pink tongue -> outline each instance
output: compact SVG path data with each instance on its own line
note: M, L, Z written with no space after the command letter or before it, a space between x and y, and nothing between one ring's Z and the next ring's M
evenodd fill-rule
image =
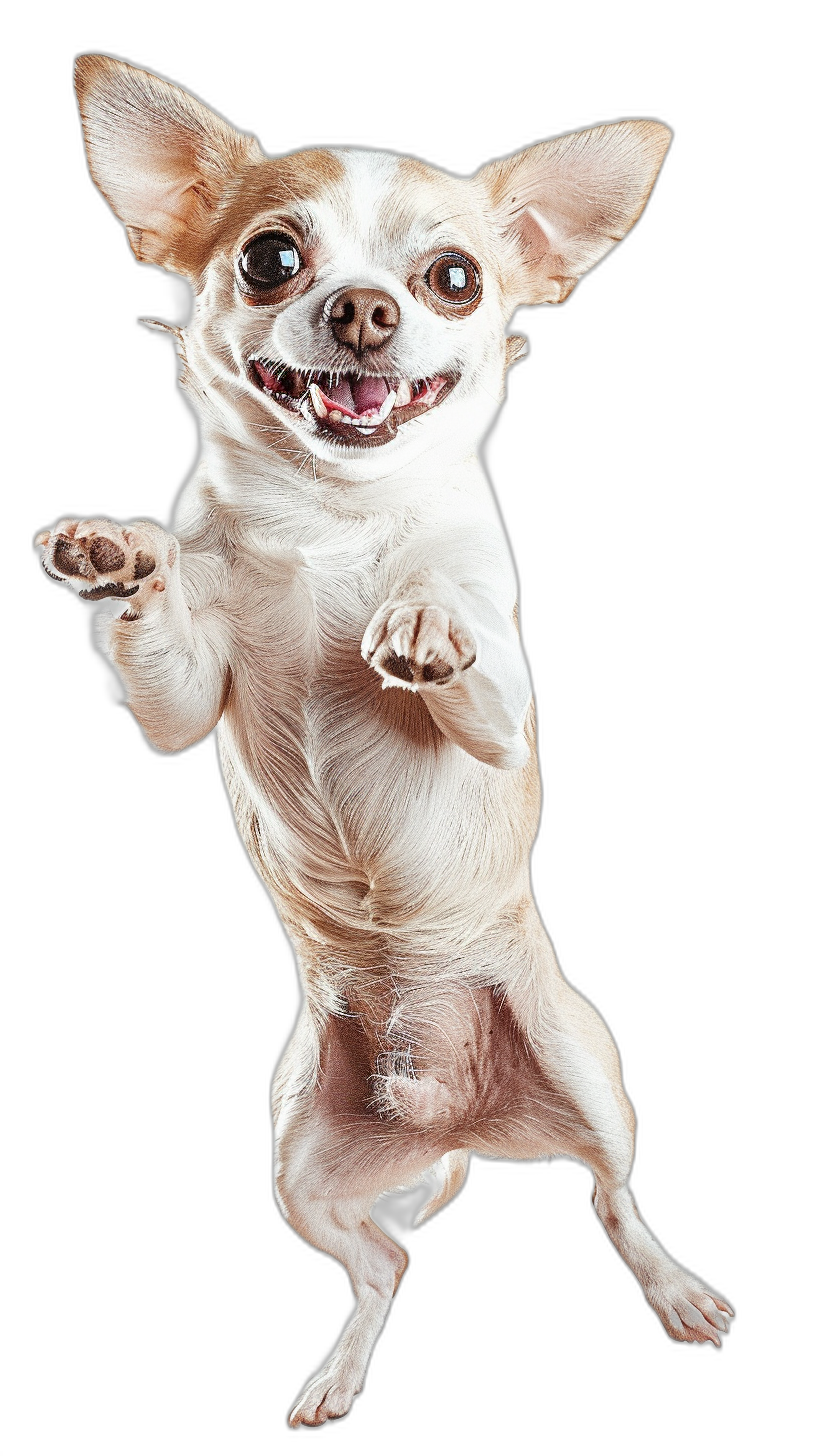
M362 414L368 411L378 411L389 392L388 382L384 378L372 376L366 376L352 381L352 389L355 409L357 413Z
M329 411L336 407L358 416L378 411L389 392L388 380L372 376L357 378L343 375L336 384L332 384L330 394L321 388L320 392Z
M323 392L328 406L336 405L349 411L355 411L353 396L346 376L342 376L336 384L332 386L330 394Z

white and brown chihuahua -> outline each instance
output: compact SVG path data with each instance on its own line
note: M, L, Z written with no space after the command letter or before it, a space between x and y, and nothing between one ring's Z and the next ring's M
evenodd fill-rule
M107 628L108 647L137 718L159 749L180 750L217 727L223 768L241 836L295 946L303 985L303 1009L273 1084L279 1207L301 1236L346 1266L357 1307L326 1365L308 1382L289 1419L316 1426L350 1409L407 1259L369 1216L376 1199L437 1167L440 1186L419 1217L432 1215L462 1187L470 1151L520 1159L567 1153L593 1170L595 1210L671 1337L718 1343L733 1310L668 1256L641 1220L628 1187L635 1125L611 1035L593 1007L565 982L532 898L528 861L540 811L531 689L516 622L516 586L509 550L476 452L521 341L504 333L516 306L560 301L640 216L671 136L655 121L622 121L536 145L460 180L413 159L360 150L313 150L275 159L176 86L106 56L82 56L75 72L91 175L126 228L135 257L182 273L196 290L192 323L178 335L185 383L202 420L202 462L182 497L173 536L154 524L66 520L37 537L46 571L90 600L121 599Z

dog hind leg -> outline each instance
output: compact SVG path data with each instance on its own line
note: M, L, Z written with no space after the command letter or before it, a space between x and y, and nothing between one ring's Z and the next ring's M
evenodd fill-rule
M634 1114L622 1085L618 1053L608 1028L593 1007L563 979L546 932L537 928L530 968L508 991L507 1001L524 1041L533 1053L547 1085L541 1152L561 1151L588 1164L596 1177L593 1205L613 1245L631 1269L668 1333L679 1341L710 1341L718 1345L733 1313L729 1304L668 1255L642 1220L628 1185L634 1154ZM527 1121L534 1115L535 1099L529 1099ZM525 1153L519 1149L514 1156L530 1156L531 1148Z
M307 1383L289 1417L291 1425L317 1425L346 1414L363 1383L372 1349L385 1321L396 1288L408 1262L406 1253L368 1217L367 1200L322 1198L318 1195L304 1195L302 1189L287 1209L291 1224L311 1243L336 1257L347 1269L357 1301L356 1308L326 1363Z
M393 1296L408 1262L406 1253L370 1218L370 1211L380 1194L416 1181L446 1150L439 1140L421 1132L408 1134L386 1122L368 1108L368 1052L355 1018L333 1019L321 1039L319 1076L313 1087L304 1086L298 1047L291 1046L276 1083L276 1193L285 1218L302 1237L344 1264L358 1303L327 1362L307 1383L290 1415L291 1425L318 1425L345 1414L362 1386L371 1352L388 1314ZM301 1033L301 1047L308 1048L308 1038Z

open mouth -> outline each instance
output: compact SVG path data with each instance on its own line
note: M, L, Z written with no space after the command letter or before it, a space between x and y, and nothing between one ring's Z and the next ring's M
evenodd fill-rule
M455 386L456 379L446 375L411 380L397 377L294 369L263 358L253 358L249 365L250 376L258 387L282 406L300 414L324 434L353 445L376 445L394 439L400 425L430 410Z

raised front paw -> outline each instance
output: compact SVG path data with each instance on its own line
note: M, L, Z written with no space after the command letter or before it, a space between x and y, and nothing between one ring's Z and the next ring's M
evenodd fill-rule
M148 593L165 591L168 573L175 563L178 550L176 540L158 527L146 521L124 526L105 520L63 520L54 529L41 532L35 540L42 553L42 564L47 574L57 581L69 583L84 599L132 598L140 594L138 606L142 606Z
M452 611L436 605L419 605L406 601L395 600L387 603L375 614L364 635L361 647L363 657L384 679L384 686L418 687L451 683L476 661L476 645L468 630Z

